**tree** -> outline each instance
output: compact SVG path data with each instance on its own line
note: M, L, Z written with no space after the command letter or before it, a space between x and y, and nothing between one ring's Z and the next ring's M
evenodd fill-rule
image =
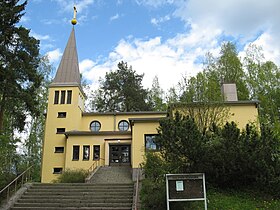
M28 136L24 143L25 151L25 156L24 161L27 166L33 165L33 169L32 178L33 180L40 181L40 170L41 162L42 148L42 144L44 136L45 120L45 114L47 110L48 94L48 87L51 82L51 78L50 76L53 69L49 61L47 56L43 56L40 60L38 71L42 75L44 76L44 80L42 82L40 87L36 91L36 95L38 98L39 103L37 108L39 111L39 115L33 114L30 115L30 123L25 127L28 127Z
M182 93L180 97L180 103L171 106L176 110L180 110L180 112L187 116L188 115L194 119L200 131L204 133L209 127L211 125L214 123L220 126L225 122L229 114L229 110L223 102L220 85L220 81L219 74L216 68L214 63L209 61L205 66L203 71L198 73L197 75L189 78L183 78L183 82L181 84ZM211 55L207 54L207 59L212 59Z
M40 85L43 78L37 71L39 60L39 41L29 35L30 31L23 27L16 25L24 14L23 12L28 1L24 1L21 5L19 0L9 0L5 1L0 1L1 12L0 17L0 97L0 134L3 133L4 123L4 118L8 118L13 123L13 127L23 131L27 112L39 114L37 108L38 101L35 95L37 89Z
M273 62L269 61L265 61L264 56L262 52L262 48L258 47L254 45L249 45L246 51L246 55L244 59L244 65L247 71L246 78L247 85L249 89L250 93L250 99L260 100L260 105L259 109L261 122L271 124L275 126L275 129L279 129L280 115L280 86L279 88L280 80L280 69Z
M132 66L128 67L127 63L122 61L118 65L118 70L110 72L105 74L105 80L100 80L100 87L96 94L95 105L97 111L120 111L124 112L135 111L147 111L151 110L151 104L148 103L148 91L142 87L143 74L139 76L134 69L133 71Z
M164 103L164 92L160 86L157 75L155 76L153 80L152 87L149 94L150 98L150 102L152 103L152 110L155 111L166 111L167 107L167 105L168 104Z
M243 70L241 61L238 57L236 48L234 44L230 42L225 42L227 43L222 44L220 54L220 56L217 61L217 68L221 82L232 82L236 83L237 89L238 99L241 100L248 100L249 96L249 93L246 86L245 78L245 74Z

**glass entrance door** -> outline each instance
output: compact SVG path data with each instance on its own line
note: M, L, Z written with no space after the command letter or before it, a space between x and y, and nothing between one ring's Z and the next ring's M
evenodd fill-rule
M110 165L120 165L118 166L125 165L130 165L130 145L110 145Z

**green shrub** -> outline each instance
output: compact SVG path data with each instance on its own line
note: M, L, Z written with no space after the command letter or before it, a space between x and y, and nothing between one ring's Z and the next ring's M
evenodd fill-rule
M87 171L82 169L77 169L73 170L67 169L69 170L66 170L59 176L57 180L55 180L55 183L83 183L85 182L85 178L88 176L88 172Z

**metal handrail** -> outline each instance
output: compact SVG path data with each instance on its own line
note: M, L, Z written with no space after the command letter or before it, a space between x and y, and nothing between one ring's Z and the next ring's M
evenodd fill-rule
M134 203L133 207L134 205L134 210L137 210L138 208L138 201L139 197L138 199L139 195L139 186L140 172L140 168L138 168L136 179L135 195Z
M23 184L29 181L30 179L31 181L31 168L34 166L32 165L30 166L23 172L18 176L11 182L5 187L0 191L0 195L4 194L5 191L7 191L7 195L6 193L7 199L6 197L8 203L11 193L16 192L18 188L18 184L21 184L19 185L23 186ZM13 183L14 185L15 183L14 187L14 191L11 190ZM27 177L26 175L27 173Z
M106 159L100 158L99 159L94 161L92 165L89 167L88 171L89 173L93 171L99 166L100 166L100 160L104 160L103 161Z
M88 171L88 175L85 179L85 182L88 182L91 178L93 175L93 173L98 166L100 166L100 160L106 161L104 160L106 159L100 158L99 159L94 161L92 165L89 167Z

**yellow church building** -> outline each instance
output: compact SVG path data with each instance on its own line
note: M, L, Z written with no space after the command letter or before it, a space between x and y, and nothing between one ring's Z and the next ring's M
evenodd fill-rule
M94 164L98 162L101 166L131 166L131 175L134 180L139 169L140 165L144 160L146 150L155 150L156 146L153 141L159 126L159 121L168 116L168 112L99 112L85 112L84 105L86 96L82 89L80 75L76 45L75 31L73 27L66 47L55 77L49 88L48 105L46 117L45 135L43 145L41 182L48 183L56 179L65 169L83 169L87 170ZM246 101L228 100L225 104L229 109L231 113L228 121L235 121L240 127L244 127L247 122L252 121L256 121L258 116L257 102L251 101Z

